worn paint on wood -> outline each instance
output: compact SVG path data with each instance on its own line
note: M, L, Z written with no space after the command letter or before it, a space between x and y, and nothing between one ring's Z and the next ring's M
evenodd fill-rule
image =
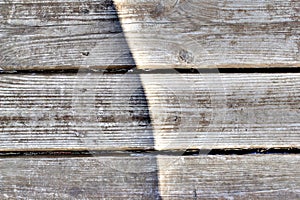
M45 150L50 149L95 150L154 149L160 150L167 149L175 149L198 148L204 149L223 148L251 148L300 147L299 126L300 78L299 74L139 74L116 74L84 73L70 74L1 74L0 79L0 114L1 142L0 146L2 151L21 150ZM143 84L145 90L140 90Z
M160 156L156 158L147 156L131 157L114 157L64 158L6 158L0 160L0 199L99 199L103 198L112 199L159 199L158 192L162 199L281 199L287 198L296 200L300 198L300 172L299 167L300 155L249 155L247 156L211 156L189 157L178 157L175 162L173 156ZM156 162L160 164L158 174L156 175L157 169Z
M0 0L0 22L1 26L0 35L0 66L3 70L34 69L61 69L97 67L104 68L108 66L121 67L133 65L128 58L134 57L137 67L141 68L194 67L202 67L206 68L215 67L300 67L299 40L299 2L292 0L277 0L255 1L241 0L237 1L203 0L198 1L158 0L153 1L119 0L114 1L109 0L73 1L64 0L39 2L35 1L14 0L6 1Z

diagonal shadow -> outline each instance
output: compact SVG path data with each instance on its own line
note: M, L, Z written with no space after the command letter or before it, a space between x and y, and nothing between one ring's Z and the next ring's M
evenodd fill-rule
M104 54L106 49L113 53L113 59L109 60L103 75L103 81L101 75L99 81L104 83L108 86L107 90L112 98L109 109L104 108L105 117L100 117L100 123L105 123L105 120L112 121L113 127L105 127L105 131L109 132L116 137L121 144L125 143L137 145L129 148L136 149L148 149L153 150L155 147L155 141L148 104L144 88L139 74L135 73L127 73L136 67L136 63L127 41L115 4L113 0L106 0L98 4L107 9L110 17L113 22L113 28L109 27L111 36L114 32L117 37L113 37L113 44L107 44L107 46L103 46L96 47L95 51L98 51L98 56ZM153 155L140 159L140 157L133 162L131 161L121 163L117 166L111 167L121 173L120 176L114 177L117 179L127 173L129 178L138 177L138 181L143 182L144 180L144 185L140 186L138 193L142 195L143 199L161 199L159 192L159 182L157 160ZM135 189L135 180L124 182L124 184L130 184L125 187ZM112 78L110 83L108 76L120 77L118 81ZM121 136L115 133L115 129L123 131ZM122 97L127 98L129 93L130 98L122 101ZM121 107L122 113L117 109ZM93 57L93 51L89 57ZM122 135L128 135L124 138ZM97 92L96 90L90 92ZM126 108L125 114L124 107ZM132 169L126 170L131 167ZM97 60L98 58L93 59ZM108 187L109 185L104 186Z

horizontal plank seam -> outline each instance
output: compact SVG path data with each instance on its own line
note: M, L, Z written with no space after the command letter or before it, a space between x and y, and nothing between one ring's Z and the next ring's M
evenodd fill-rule
M63 151L65 150L58 151L10 151L6 152L4 151L0 152L0 158L15 157L28 157L35 156L47 157L51 156L57 157L61 156L66 157L80 157L103 156L143 156L141 155L148 156L158 156L162 155L171 156L190 156L213 155L247 155L256 154L254 155L261 154L300 154L300 148L272 148L268 149L264 148L252 148L248 149L214 149L210 150L200 149L192 149L167 151L167 150L160 151L154 150L127 150L119 151L121 150L101 151Z
M41 74L45 74L66 73L64 74L73 73L98 73L119 74L127 73L136 74L154 74L177 73L188 73L186 74L193 73L191 74L198 73L254 73L300 73L300 67L290 68L279 67L261 68L212 68L208 69L204 68L192 68L188 69L184 68L178 68L156 69L140 69L124 67L125 68L113 69L95 69L97 68L81 70L76 69L65 69L63 70L59 69L55 70L55 69L51 70L47 69L35 70L0 70L0 74L30 74L34 73Z

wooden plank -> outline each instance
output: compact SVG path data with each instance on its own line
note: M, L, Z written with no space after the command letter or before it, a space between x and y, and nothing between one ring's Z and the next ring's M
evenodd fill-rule
M0 165L1 173L0 180L1 190L0 199L122 199L129 197L132 199L158 199L158 182L156 172L150 169L155 167L155 158L130 158L110 157L88 158L62 158L22 158L0 159ZM129 166L142 169L150 170L148 173L147 171L128 173L116 169L115 166L123 165L124 170Z
M179 158L174 164L170 165L174 159L164 157L158 159L160 187L161 195L165 199L255 199L299 199L300 195L300 171L298 168L300 161L299 155L249 155L247 156L217 156L189 157ZM165 170L164 166L169 166Z
M82 73L74 74L0 74L0 141L0 151L74 150L124 150L133 149L184 150L188 148L203 149L240 148L300 148L299 125L300 109L300 74L180 74L176 73L160 74L151 73L137 74L131 73L121 74Z
M86 68L91 67L99 68L136 66L143 69L150 68L159 68L178 67L182 68L247 67L299 67L299 26L299 2L292 0L276 0L256 1L241 0L235 1L209 0L191 0L185 1L171 0L167 1L155 0L140 1L136 0L93 0L77 1L63 0L38 2L33 0L0 0L0 22L1 26L0 35L0 66L3 70L56 69Z
M1 173L0 180L0 195L1 199L90 199L118 199L122 198L131 199L300 199L300 172L299 167L300 155L246 155L244 156L210 156L188 157L177 157L175 162L173 156L150 157L146 156L130 157L91 157L85 158L79 157L51 158L5 158L0 160L0 167Z

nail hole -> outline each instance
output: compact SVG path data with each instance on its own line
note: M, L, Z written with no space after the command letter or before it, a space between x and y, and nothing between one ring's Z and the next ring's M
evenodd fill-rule
M82 9L81 12L85 14L89 14L91 12L87 9Z
M82 55L85 56L89 56L90 53L88 52L82 52Z

